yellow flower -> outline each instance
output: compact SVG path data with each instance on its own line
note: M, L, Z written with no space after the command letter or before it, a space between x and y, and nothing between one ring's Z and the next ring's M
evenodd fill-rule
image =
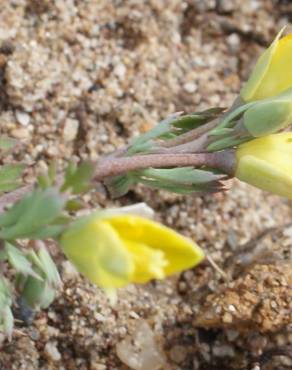
M236 152L236 156L237 160L235 176L241 180L266 191L292 199L292 132L284 132L259 138L240 145Z
M204 258L204 253L195 243L172 230L158 223L139 216L129 214L105 213L101 217L98 213L82 220L63 234L60 241L61 247L68 258L77 268L83 274L92 282L108 291L124 286L130 283L145 283L152 279L161 279L172 274L194 266Z
M241 91L241 98L246 102L262 99L277 95L292 86L292 33L280 39L283 30L282 29L269 48L260 56L252 73L249 79Z

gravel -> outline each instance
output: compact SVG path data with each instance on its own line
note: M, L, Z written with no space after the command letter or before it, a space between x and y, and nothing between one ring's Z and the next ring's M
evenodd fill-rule
M291 22L291 2L271 0L211 1L151 0L147 1L92 0L82 1L64 0L52 1L20 0L2 2L0 9L0 106L1 132L20 139L22 147L15 157L30 165L26 180L31 181L53 158L61 167L69 160L90 159L95 160L152 127L157 121L176 111L192 112L215 106L229 106L235 98L243 79L247 77L256 57L283 25ZM130 286L120 291L118 303L112 307L102 292L77 275L60 254L56 256L64 282L64 289L48 311L39 312L31 326L18 323L11 343L1 339L0 369L75 369L110 370L160 367L167 370L200 369L289 369L292 365L287 353L292 342L289 291L291 284L291 226L286 225L291 219L291 202L265 193L234 180L228 193L202 197L185 197L138 187L119 200L110 200L101 192L93 192L85 198L91 206L123 205L144 201L156 210L156 219L195 239L225 273L224 277L208 263L163 281L155 281L143 286ZM143 345L134 345L142 331L146 336L145 340L153 349L151 358ZM270 230L264 237L256 237L265 230Z

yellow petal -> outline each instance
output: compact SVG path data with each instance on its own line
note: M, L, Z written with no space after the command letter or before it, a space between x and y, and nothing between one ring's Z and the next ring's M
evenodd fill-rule
M292 34L286 36L279 40L282 30L268 49L261 55L249 79L241 91L241 97L246 102L262 99L277 95L292 86Z
M125 286L131 279L134 269L134 265L130 254L114 229L109 224L99 220L93 220L78 228L69 230L63 234L60 243L64 252L68 258L77 268L84 275L92 282L104 288L115 288Z
M240 160L236 173L236 177L241 180L261 189L287 198L292 200L292 176L287 175L285 172L281 171L274 166L263 160L250 156L245 156Z
M292 133L288 132L268 136L250 141L250 142L240 145L236 153L237 161L237 167L235 176L241 180L264 190L292 199Z
M131 240L131 242L142 243L148 247L153 249L162 251L168 263L164 271L166 276L197 265L204 257L204 253L194 242L170 229L156 222L136 216L130 215L120 215L106 219L123 240Z
M159 250L155 250L143 244L127 240L125 243L129 252L132 254L133 262L134 260L135 269L132 281L136 283L145 283L153 279L161 279L165 277L164 270L168 263L165 259L163 252Z

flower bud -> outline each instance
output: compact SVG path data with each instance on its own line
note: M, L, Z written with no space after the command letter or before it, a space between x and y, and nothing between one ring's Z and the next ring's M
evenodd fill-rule
M209 141L208 150L213 151L225 149L231 147L237 146L256 137L260 137L276 133L285 128L292 123L292 88L291 88L275 97L268 98L243 105L239 107L225 117L223 121L214 129L209 134Z
M279 32L279 33L271 45L259 58L249 79L241 91L240 96L246 102L262 99L277 95L292 86L292 71L291 67L292 61L292 34L287 35L281 39L280 38L284 29Z
M204 258L204 253L195 243L172 230L156 222L131 214L119 214L117 209L116 213L108 212L101 212L102 216L98 213L80 220L61 236L60 243L61 247L68 258L76 267L84 275L92 282L110 292L116 288L122 287L130 283L145 283L152 279L161 279L167 276L198 264Z
M257 102L249 108L246 111L243 116L243 122L244 126L252 137L259 137L275 133L292 123L292 88L291 88L274 98L267 99Z
M255 139L241 145L239 147L236 152L236 165L235 176L240 180L248 183L263 190L292 199L292 132L284 132Z

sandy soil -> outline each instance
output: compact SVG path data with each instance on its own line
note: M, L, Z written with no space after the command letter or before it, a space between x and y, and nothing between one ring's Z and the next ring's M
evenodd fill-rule
M170 113L181 110L191 112L213 106L229 106L235 98L242 81L247 77L256 57L283 25L292 21L291 1L253 0L148 0L74 0L0 0L0 113L1 131L21 140L24 149L15 157L31 165L26 180L31 182L36 171L45 170L50 159L57 159L60 167L69 159L89 158L95 160L104 153L108 153L149 128ZM10 344L1 336L0 369L44 369L138 370L159 369L181 370L194 369L287 369L292 367L291 356L292 335L291 330L291 271L292 219L291 202L233 181L229 193L202 197L184 197L138 187L119 200L109 200L104 193L93 192L85 197L91 206L123 205L145 200L156 212L156 218L197 241L225 273L218 272L207 262L195 269L161 282L154 281L146 286L132 286L120 291L118 305L111 307L102 292L81 278L54 248L64 283L64 291L47 311L37 313L33 321L20 321Z

